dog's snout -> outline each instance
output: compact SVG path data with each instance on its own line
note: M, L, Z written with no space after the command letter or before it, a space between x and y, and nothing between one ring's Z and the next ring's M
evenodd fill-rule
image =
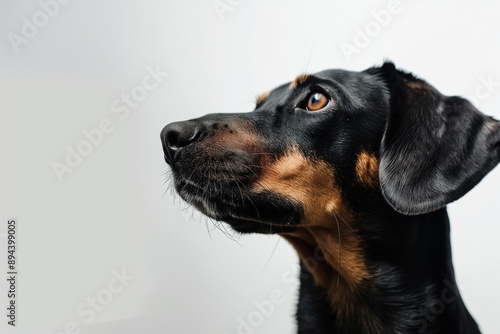
M167 145L171 148L175 150L184 147L197 140L200 135L202 131L202 127L196 123L188 122L177 122L169 124L165 127L164 132L164 139Z
M161 132L161 138L165 156L165 160L170 164L174 162L178 151L199 139L204 131L204 125L191 121L184 121L182 122L176 122L168 124Z

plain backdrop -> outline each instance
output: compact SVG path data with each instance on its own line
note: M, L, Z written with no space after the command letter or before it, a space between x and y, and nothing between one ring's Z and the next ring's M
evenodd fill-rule
M294 279L298 261L293 249L275 236L236 236L226 225L215 225L194 212L169 191L159 133L167 123L215 112L240 112L252 110L256 96L299 75L333 67L360 71L387 59L427 80L445 94L467 96L483 112L500 118L500 3L492 1L368 1L252 1L248 0L138 1L72 1L62 4L51 1L5 1L0 1L0 248L0 323L1 333L126 333L293 333L297 285ZM468 195L449 206L456 274L465 302L485 333L500 334L500 268L499 224L500 168L495 169ZM6 325L6 221L12 217L18 218L18 276L17 327ZM69 151L79 148L87 154L58 180L53 164L64 164ZM84 133L100 127L102 120L113 128L89 148ZM258 307L274 293L282 293L284 301L263 315ZM134 108L125 106L122 97L135 94ZM393 7L398 8L388 17L381 14ZM147 76L154 72L160 73L157 82ZM252 324L250 330L240 328L243 322ZM124 283L115 278L125 272Z

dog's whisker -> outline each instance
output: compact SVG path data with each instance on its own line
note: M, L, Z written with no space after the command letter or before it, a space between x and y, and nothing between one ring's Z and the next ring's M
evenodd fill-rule
M185 183L183 187L182 186L182 190L184 190L188 184L190 181L191 183L191 178L195 172L196 171L196 167L195 169L194 167L191 173L188 178L187 178Z
M205 220L204 218L204 221L206 228L208 234L211 240L213 240L211 233L211 230L209 228L207 216L204 216Z
M240 187L239 182L240 182L242 181L238 181L234 176L235 175L230 174L231 176L235 181L236 186L238 187L239 193L241 197L242 203L243 206L245 202L244 199L243 193L241 188Z
M236 240L235 235L232 234L228 231L223 223L215 224L215 220L214 222L215 226L217 226L218 229L231 240L235 242L241 246L241 245L237 239Z
M335 213L347 227L352 231L354 231L354 230L341 215L336 211L334 211L334 215Z
M255 177L259 177L258 176L253 169L249 166L245 164L237 162L234 162L235 164L243 167L250 171Z
M274 255L279 243L281 239L282 238L277 238L277 240L268 259L265 264L261 272L261 276L267 268L273 256Z

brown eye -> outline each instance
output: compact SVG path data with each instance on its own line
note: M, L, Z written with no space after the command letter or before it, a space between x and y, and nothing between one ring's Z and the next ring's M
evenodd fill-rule
M327 105L329 101L327 97L323 94L318 92L314 93L309 97L307 105L307 110L311 111L315 111L319 110L323 108Z

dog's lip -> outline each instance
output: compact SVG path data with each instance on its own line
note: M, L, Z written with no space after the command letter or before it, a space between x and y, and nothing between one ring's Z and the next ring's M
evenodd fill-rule
M259 233L270 234L278 234L290 232L294 231L298 226L291 221L285 224L274 223L269 221L258 219L253 219L248 217L244 217L234 213L230 212L229 214L220 220L224 221L237 231L245 233L258 231Z
M194 192L184 187L179 193L186 202L198 208L202 213L211 218L219 221L223 221L236 219L240 221L245 221L249 223L256 221L240 215L236 213L237 211L243 209L236 205L220 194L209 196L207 192L205 192L201 195L195 191ZM195 184L191 184L197 189L203 190L203 188Z
M188 203L208 217L218 221L225 222L237 231L243 233L256 232L268 234L278 233L285 233L293 231L297 226L297 217L293 216L289 216L289 221L285 221L278 223L271 221L266 215L262 216L259 212L251 215L247 214L255 208L254 200L239 201L241 197L247 197L239 191L248 191L248 195L253 193L247 189L232 189L228 192L220 192L220 190L210 193L205 186L194 181L184 179L184 183L176 184L178 188L178 194Z

